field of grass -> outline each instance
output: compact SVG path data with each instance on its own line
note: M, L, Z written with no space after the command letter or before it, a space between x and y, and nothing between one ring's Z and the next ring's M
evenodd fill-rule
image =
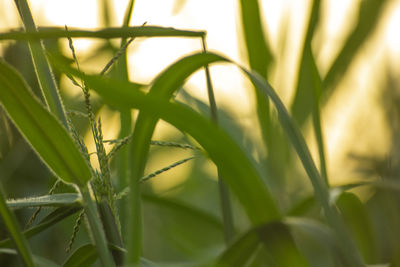
M287 79L282 63L285 49L271 50L271 43L287 46L285 32L280 33L278 40L273 40L267 33L261 0L237 0L238 25L242 37L239 44L244 50L247 62L236 62L220 52L207 50L207 33L203 30L181 29L147 24L131 27L131 19L135 14L135 0L128 1L121 27L109 27L109 1L104 0L102 18L107 26L97 30L63 27L37 27L27 0L14 0L23 28L0 32L0 42L7 44L0 61L0 266L233 266L274 266L281 267L312 266L400 266L400 231L399 169L399 83L394 68L379 69L384 80L375 91L383 116L387 147L383 156L374 150L364 155L349 147L348 168L352 168L357 179L335 177L338 172L329 168L327 157L328 142L324 118L341 85L354 75L354 62L374 35L394 0L361 0L354 19L354 26L345 37L331 63L322 68L315 55L320 54L315 36L321 24L324 1L313 0L306 15L304 37L299 48L299 63L287 72L296 74L291 101L283 100L275 78ZM160 37L189 38L197 41L202 49L172 61L146 85L129 78L128 47L137 40ZM213 68L217 65L235 67L250 86L246 89L254 99L251 131L226 107L218 104L217 88L213 83ZM208 101L195 97L186 82L200 71L204 74L204 92ZM73 44L79 38L97 39L100 45L83 59ZM359 133L379 131L367 125ZM98 72L86 68L88 62L98 67ZM348 104L358 99L343 99ZM61 44L67 44L69 49L61 49ZM176 2L183 6L189 0ZM354 130L343 127L340 132ZM341 107L333 111L340 115ZM166 129L169 134L159 134Z

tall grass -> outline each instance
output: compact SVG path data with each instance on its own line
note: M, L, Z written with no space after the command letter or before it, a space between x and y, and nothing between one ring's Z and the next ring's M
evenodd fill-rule
M129 1L121 27L110 27L111 16L108 1L102 1L105 28L97 31L51 27L37 29L27 1L15 0L25 30L11 30L0 34L0 40L27 41L40 90L35 91L27 81L27 77L4 60L0 60L0 102L8 118L3 118L5 127L10 120L44 165L49 176L56 177L56 185L45 195L37 197L30 191L22 198L5 200L12 192L0 191L0 211L8 234L0 243L0 253L13 255L5 258L14 264L15 254L26 266L60 266L98 266L204 266L364 266L368 264L400 264L398 243L395 237L388 237L389 245L378 238L381 233L388 234L377 218L376 204L386 203L394 226L399 219L397 196L383 188L399 189L397 182L365 182L334 187L330 184L326 160L322 110L358 50L373 32L381 16L386 1L366 0L361 3L358 21L324 77L316 62L312 43L315 30L319 24L322 1L313 0L301 49L293 102L287 108L269 82L271 70L279 57L273 55L262 19L260 4L257 0L239 1L240 22L249 68L219 54L206 51L206 32L144 25L129 27L135 1ZM252 84L255 96L256 114L262 139L260 151L267 151L267 155L260 159L254 158L254 150L244 142L243 129L218 103L212 81L213 73L208 66L221 63L235 65ZM178 59L160 72L148 86L129 80L126 48L138 38L166 37L195 38L202 44L203 50ZM101 38L106 43L96 54L113 52L109 60L97 75L87 75L74 48L74 38ZM32 246L31 237L40 238L48 228L61 222L72 234L67 250L71 253L55 257ZM159 195L147 180L168 179L170 170L192 162L191 178L169 192ZM283 181L296 184L296 177L288 177L288 167L300 177L305 172L313 190L313 194L303 199L281 196L290 192ZM185 81L200 69L204 69L209 103L205 103L186 92ZM149 163L160 150L168 151L185 150L189 155L148 174ZM120 126L117 140L104 140L103 131L109 122L100 118L99 107L106 107L119 115ZM66 77L82 91L78 104L66 94L63 98L53 72ZM181 132L171 141L152 140L160 119L166 122ZM316 138L319 166L315 163L303 133L309 118ZM70 53L51 52L42 41L68 38ZM14 209L38 208L29 221L27 229L21 230ZM350 189L366 186L375 190L370 202L364 203ZM212 162L217 168L217 183L201 167L206 162ZM81 136L90 131L95 144L95 151L90 153ZM289 209L284 210L280 204L283 199L290 199ZM34 169L33 175L41 175L42 166ZM90 162L94 155L97 159L98 169ZM117 48L110 39L121 39ZM296 157L301 161L302 170L296 166ZM48 245L45 239L39 239L44 248ZM55 209L46 215L45 207ZM76 221L68 217L77 213ZM137 110L137 116L132 116L132 110ZM113 146L107 153L106 146Z

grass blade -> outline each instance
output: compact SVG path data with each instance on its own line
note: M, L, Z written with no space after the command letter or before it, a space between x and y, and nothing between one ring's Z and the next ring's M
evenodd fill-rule
M75 145L73 140L66 130L52 114L45 108L41 104L32 93L21 76L11 67L4 62L0 60L0 101L14 123L43 161L59 178L68 183L73 183L83 186L91 179L91 172L85 160Z
M260 244L264 244L268 252L269 251L276 266L288 267L303 266L309 266L305 259L297 249L288 227L281 222L271 222L271 223L253 228L248 231L232 244L228 248L220 257L215 266L222 267L236 267L246 266L246 264L257 249Z
M13 69L5 63L0 60L0 101L10 117L37 153L53 172L65 182L83 185L90 179L91 175L89 168L73 141L65 129L49 111L44 108L33 95L20 75Z
M71 28L67 33L64 28L58 27L52 27L40 28L36 31L28 31L14 30L4 33L0 33L0 40L32 40L52 38L65 38L69 37L74 38L97 38L104 39L138 37L148 37L146 38L155 37L203 37L206 33L203 31L199 31L181 30L168 27L150 26L138 26L134 27L113 28L112 27L94 31L94 30L75 29Z
M311 67L311 61L313 60L311 43L313 38L314 32L317 25L319 19L320 5L321 0L313 0L312 8L308 23L308 26L302 50L301 60L298 72L297 83L294 100L291 106L291 113L299 125L302 126L305 121L310 113L311 113L312 109L309 103L310 99L314 99L313 94L313 75Z
M48 167L63 181L69 183L74 183L78 185L82 194L83 200L83 204L87 213L89 222L104 265L109 266L114 265L109 252L107 248L103 230L101 224L97 215L97 211L90 196L87 184L91 177L91 172L87 163L80 152L75 145L73 140L66 130L52 114L45 108L40 103L32 94L25 82L19 74L5 63L0 60L0 101L10 117L37 153Z
M373 263L377 261L377 255L376 251L378 251L375 246L376 242L374 239L373 230L370 219L368 215L365 207L358 197L354 194L349 192L343 192L338 198L336 202L339 209L345 221L349 227L352 234L363 256L367 263Z
M68 258L63 264L63 267L76 267L91 266L97 260L98 256L97 251L95 246L91 244L86 244L76 249Z
M238 197L253 223L259 224L280 216L270 195L265 186L260 184L261 188L254 188L255 184L261 182L260 178L249 159L237 145L225 132L218 129L211 123L190 109L175 103L168 103L163 99L159 97L173 90L175 86L180 87L184 80L176 79L185 71L187 76L202 66L215 62L232 62L227 59L212 53L206 54L195 54L184 58L174 65L184 66L179 73L176 69L173 76L175 79L166 81L160 85L161 90L156 94L145 95L139 91L135 91L133 86L112 81L102 80L97 77L86 77L86 81L107 101L113 105L128 108L138 108L170 123L179 129L188 133L200 143L215 163L226 174L233 174L235 178L225 177L227 183ZM343 244L341 248L348 261L354 266L363 266L362 261L336 209L330 205L328 188L322 179L313 161L304 139L299 129L294 122L280 99L271 86L261 77L256 73L250 72L244 68L240 68L248 76L256 88L273 102L277 110L280 122L283 128L296 151L306 171L313 186L316 198L322 206L329 223L336 233ZM260 208L260 203L264 203L265 207L257 215L255 211ZM237 164L241 165L239 169L233 172ZM265 210L272 210L271 214L266 214ZM208 128L208 135L203 131ZM260 196L262 201L255 201ZM165 79L160 78L155 83ZM256 206L249 207L249 203ZM137 139L142 140L144 135ZM241 175L247 178L240 179ZM243 194L244 190L249 193ZM168 71L173 70L172 66ZM248 173L244 173L245 168Z
M142 92L137 90L133 90L130 84L119 81L104 79L94 76L86 76L84 80L111 105L127 108L138 108L148 113L158 117L170 123L179 129L188 133L194 137L207 152L209 156L221 169L224 173L233 174L231 178L226 178L228 184L238 196L239 199L245 207L251 220L256 224L279 218L279 214L271 197L260 177L252 162L247 156L229 136L223 130L218 128L211 122L187 107L180 104L170 102L156 96L146 95ZM201 60L221 58L216 55L210 54L211 55L196 54ZM191 58L187 58L186 62L192 62Z
M42 93L45 102L51 112L62 122L65 127L67 126L67 122L65 112L52 71L47 59L43 45L40 40L28 39L28 42L32 58L36 73ZM26 30L32 32L37 32L37 30L28 4L26 0L15 0L15 2Z
M227 244L233 239L234 235L234 228L233 213L232 211L229 190L223 179L222 180L221 175L218 171L218 185L221 204L222 215L224 226L224 237ZM217 109L213 86L212 83L211 76L208 65L205 65L205 69L207 88L211 117L212 121L217 125L219 125L219 122ZM207 54L206 43L205 38L202 38L203 52Z
M79 204L81 201L79 194L69 193L65 193L61 194L48 195L37 197L32 197L20 199L11 200L7 200L7 207L14 209L28 208L37 207L57 207L75 205Z
M253 70L259 73L263 77L267 79L268 75L268 70L272 62L273 58L272 54L266 40L267 39L262 28L261 14L258 0L239 0L242 28L245 40L246 50L250 67ZM270 111L269 100L262 95L257 89L255 92L257 113L258 119L261 129L262 138L269 149L273 148L271 134L272 128L271 130Z
M43 231L52 226L58 222L81 210L83 208L79 207L61 207L52 212L48 215L36 225L31 228L30 229L23 232L25 238L30 238ZM5 239L0 241L0 248L9 247L12 245L11 240L9 239Z
M4 223L13 241L21 256L23 260L27 266L34 266L33 258L30 249L26 240L22 234L20 228L19 230L19 225L14 215L7 206L2 192L0 190L0 213Z
M383 10L385 6L389 1L385 0L366 0L360 2L359 15L357 23L354 29L350 34L341 50L328 71L323 81L324 97L327 98L331 95L335 88L335 86L341 79L343 77L361 46L365 43L375 30L378 23L382 16Z

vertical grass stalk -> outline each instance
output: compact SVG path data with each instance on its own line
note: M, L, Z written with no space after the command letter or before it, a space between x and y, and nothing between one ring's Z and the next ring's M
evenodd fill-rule
M227 245L233 239L234 235L234 225L230 197L229 193L229 189L224 181L221 177L220 171L218 169L218 185L221 204L223 222L224 230L224 238ZM210 108L211 118L218 126L218 116L216 103L213 88L211 77L208 64L205 65L205 70L207 86L207 90ZM205 37L202 37L203 52L207 53Z
M87 185L79 189L82 195L83 201L84 206L92 235L94 239L98 252L101 261L103 266L112 267L116 265L113 260L110 252L108 248L108 245L100 219L95 203L90 196L89 185Z
M26 266L31 267L35 266L33 260L31 252L27 242L20 229L19 230L19 225L14 215L7 206L6 202L4 198L2 191L0 187L0 214L6 227L10 234L10 236L13 241L23 260Z
M45 53L44 47L41 40L35 40L33 39L28 41L29 46L31 53L33 63L36 73L41 90L42 94L42 98L44 102L52 113L62 122L65 127L67 127L67 122L65 113L64 109L53 74ZM28 31L33 32L37 31L29 6L27 0L14 0L25 28Z

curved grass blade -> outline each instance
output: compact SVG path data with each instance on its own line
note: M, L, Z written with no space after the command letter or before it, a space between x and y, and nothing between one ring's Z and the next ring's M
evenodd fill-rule
M271 223L253 228L248 231L231 245L228 248L220 257L215 266L220 267L236 267L246 266L246 264L252 256L257 251L257 247L261 244L264 244L268 252L270 253L274 263L278 266L286 267L305 266L309 266L305 259L297 249L288 227L283 222L271 222Z
M20 228L19 230L19 225L14 215L7 206L2 192L0 190L0 213L4 223L11 237L23 260L27 266L34 266L33 258L30 249L26 240L22 234Z
M210 157L219 166L224 173L233 175L228 175L227 181L242 203L247 211L250 218L254 224L258 224L272 220L280 217L275 205L265 185L262 181L252 162L231 138L223 130L218 128L211 122L189 108L177 103L171 103L159 97L145 94L137 90L131 90L131 85L123 82L91 76L85 76L86 82L108 102L112 105L125 108L138 108L150 114L158 117L170 123L179 129L188 133L194 137L207 152ZM210 54L205 56L206 59L214 58L219 58L219 56ZM203 57L202 53L195 56Z
M79 207L74 206L76 207L64 207L58 208L54 211L52 212L43 219L36 225L29 229L23 232L24 236L29 239L31 237L43 231L52 226L58 222L81 210L83 208ZM0 241L0 248L6 247L10 247L12 244L10 239L5 239Z
M32 93L23 79L14 69L4 62L0 60L0 101L14 123L43 161L59 178L68 183L74 183L82 186L90 180L91 176L90 170L85 160L75 145L73 140L66 130L52 114L45 108L40 103Z
M116 106L128 108L138 108L170 123L179 129L188 133L198 141L208 153L210 157L225 174L232 174L234 178L226 177L227 182L238 197L248 214L252 222L256 225L280 216L268 191L262 183L258 173L249 159L231 138L223 131L207 120L187 107L174 103L168 103L162 98L150 94L146 95L138 91L134 91L133 87L128 84L120 83L95 77L86 77L86 81L102 96L104 100ZM354 266L362 266L362 262L353 243L349 238L346 230L335 208L330 206L328 189L318 173L309 151L299 129L292 120L285 107L271 86L261 76L241 68L245 74L249 77L257 89L270 98L276 107L282 126L299 156L314 188L316 197L324 209L326 217L343 244L342 251ZM184 58L177 63L184 65L188 75L202 66L216 61L225 62L232 62L227 59L215 54L197 54ZM178 82L177 80L168 82L179 86L184 80ZM165 87L165 93L174 88ZM255 184L259 184L260 188L254 188ZM264 203L265 207L261 208L260 203ZM247 206L251 203L256 206ZM138 139L143 139L144 134ZM271 214L264 212L269 210ZM261 201L255 200L260 197ZM260 211L256 212L260 207Z
M94 31L92 30L76 29L70 28L67 33L64 28L58 27L42 27L37 29L37 31L29 31L25 32L20 30L14 30L4 33L0 33L0 40L29 40L53 38L65 38L69 37L74 38L97 38L104 39L138 37L148 37L146 38L155 37L203 37L206 33L203 31L199 31L181 30L169 27L149 26L136 26L134 27L130 27L114 28L112 27Z
M48 195L37 197L33 197L18 199L13 199L7 200L7 207L14 209L28 208L37 207L57 207L66 206L77 205L81 203L81 199L79 195L74 193L65 193L63 194L58 194Z
M101 257L104 265L110 266L114 266L112 259L106 245L105 236L92 199L89 193L88 182L91 177L91 172L86 161L74 143L71 137L66 130L52 114L37 101L22 78L15 70L2 61L0 61L0 100L8 114L18 128L47 166L64 182L77 184L82 194L83 202L93 234L96 244L101 252Z

